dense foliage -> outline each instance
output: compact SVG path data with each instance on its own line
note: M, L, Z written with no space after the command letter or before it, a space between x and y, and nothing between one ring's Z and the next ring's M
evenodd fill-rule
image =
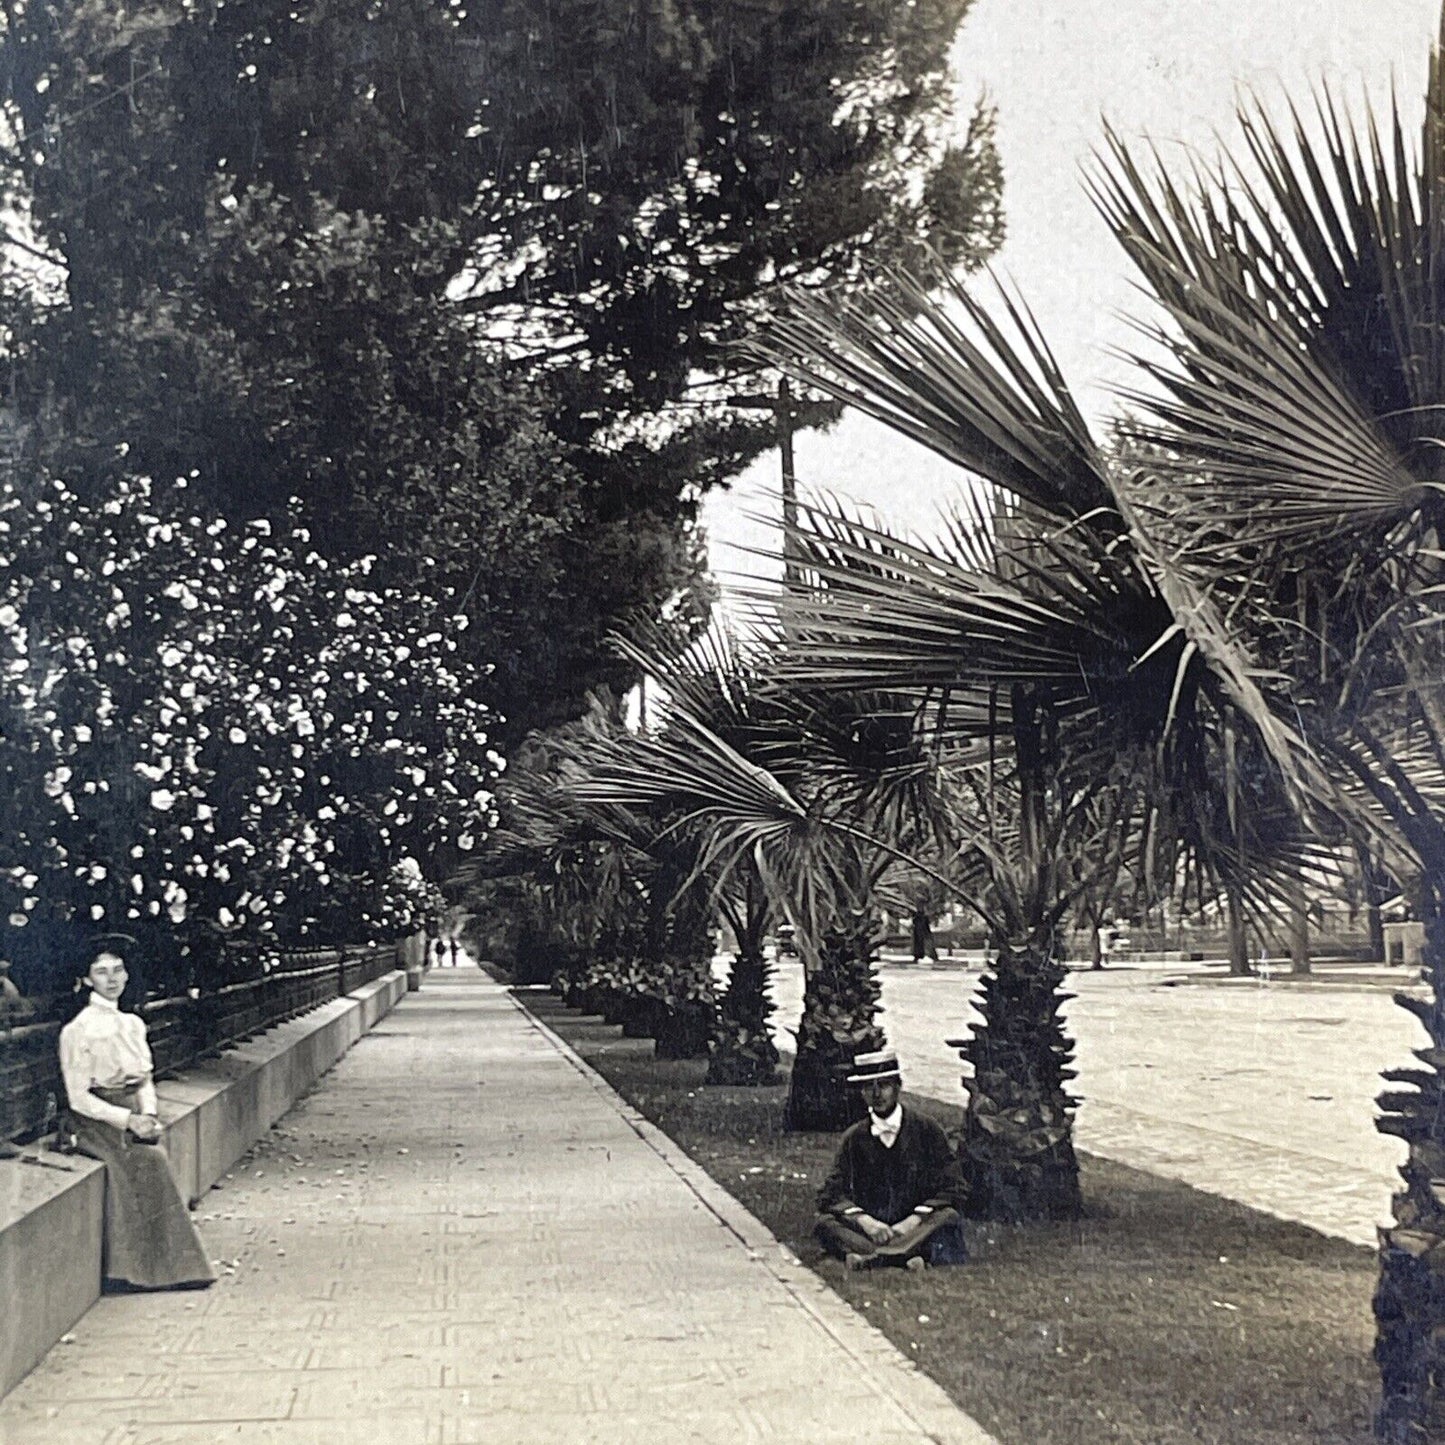
M393 937L435 914L441 900L424 880L439 849L470 845L469 831L486 818L497 757L487 745L487 712L473 700L479 678L459 650L460 619L435 600L378 585L370 558L339 566L322 558L299 523L283 529L262 518L239 527L202 509L191 484L126 480L96 505L58 481L32 487L0 483L0 761L9 819L0 846L0 916L7 916L5 947L32 989L59 985L84 935L119 930L146 944L136 952L174 979L215 956L220 939L274 945Z
M87 495L116 473L118 442L131 449L126 465L156 477L192 474L211 505L234 519L280 514L294 495L321 553L345 561L379 550L384 569L455 589L510 737L579 712L588 688L628 673L602 643L619 617L691 608L701 566L695 502L773 441L771 421L722 406L721 348L749 328L782 282L853 284L931 244L965 265L989 253L1001 234L998 173L987 113L951 140L948 52L970 1L637 5L611 0L458 4L445 0L217 3L153 0L120 11L106 0L24 0L5 9L0 58L7 136L0 182L30 241L8 248L6 390L29 425L25 446Z

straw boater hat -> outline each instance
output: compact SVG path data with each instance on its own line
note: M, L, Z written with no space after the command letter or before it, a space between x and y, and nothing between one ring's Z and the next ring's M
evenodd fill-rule
M846 1082L850 1085L862 1085L873 1082L901 1078L896 1052L892 1049L884 1049L875 1052L861 1053L855 1056L852 1067L854 1071L848 1075Z

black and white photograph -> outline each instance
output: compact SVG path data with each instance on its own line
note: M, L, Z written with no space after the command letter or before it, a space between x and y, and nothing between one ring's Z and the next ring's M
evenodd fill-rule
M112 0L0 0L0 1445L1445 1445L1445 11L1440 0Z

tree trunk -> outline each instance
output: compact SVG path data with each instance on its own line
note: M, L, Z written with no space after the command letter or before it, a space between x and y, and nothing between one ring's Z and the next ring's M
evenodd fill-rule
M960 1157L969 1191L969 1212L977 1217L1011 1221L1078 1218L1082 1209L1077 1160L1072 1143L1073 1101L1064 1085L1076 1075L1071 1064L1073 1043L1064 1033L1059 1006L1070 996L1059 992L1067 973L1049 944L1004 945L975 1005L983 1017L966 1041L951 1041L973 1072L962 1081L967 1097Z
M1252 973L1245 916L1242 901L1237 892L1231 889L1226 891L1227 919L1229 946L1229 973L1233 976L1248 976Z
M807 980L784 1121L787 1130L837 1131L862 1118L867 1111L858 1090L847 1085L844 1078L855 1055L884 1047L884 1033L874 1025L880 991L873 969L875 941L867 923L855 928L831 930L823 940L820 961Z
M1374 1299L1377 1332L1374 1354L1382 1376L1382 1401L1375 1421L1377 1437L1390 1445L1420 1445L1445 1439L1445 921L1439 910L1445 875L1445 868L1428 877L1422 891L1433 901L1426 914L1422 977L1430 985L1430 997L1423 1000L1397 993L1396 1002L1421 1021L1429 1037L1429 1047L1414 1051L1426 1068L1386 1069L1382 1077L1403 1087L1380 1094L1378 1129L1408 1142L1408 1159L1400 1171L1406 1187L1392 1198L1393 1225L1380 1231L1380 1273Z
M710 1063L704 1084L762 1086L776 1082L779 1057L767 1021L774 1008L767 991L769 968L760 948L741 948L735 959L709 1045Z
M1307 905L1302 889L1290 901L1290 916L1289 947L1291 962L1291 972L1296 975L1307 975L1311 973L1311 962L1309 944L1309 926Z
M1384 962L1386 958L1384 929L1382 909L1386 896L1380 871L1370 850L1365 847L1358 847L1357 852L1362 878L1368 935L1372 960Z
M1091 970L1098 971L1104 968L1103 946L1101 933L1102 925L1102 913L1086 906L1082 912L1082 917L1088 932Z
M653 1033L655 1040L654 1056L661 1059L692 1059L706 1057L709 1050L709 1040L713 1030L715 1009L704 1001L690 1000L675 1006L658 1005L657 1023Z
M1365 909L1371 961L1385 962L1385 937L1381 905L1378 901L1370 901Z

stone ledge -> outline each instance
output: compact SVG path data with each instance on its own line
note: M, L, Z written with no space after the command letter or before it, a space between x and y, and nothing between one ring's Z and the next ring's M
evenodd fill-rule
M166 1125L166 1143L181 1189L193 1204L328 1071L353 1044L391 1010L407 991L406 972L395 970L347 995L330 1001L156 1087L160 1114ZM9 1392L93 1304L100 1294L104 1166L87 1158L58 1156L47 1151L42 1157L70 1169L41 1168L0 1159L0 1298L7 1304L0 1322L0 1397Z

